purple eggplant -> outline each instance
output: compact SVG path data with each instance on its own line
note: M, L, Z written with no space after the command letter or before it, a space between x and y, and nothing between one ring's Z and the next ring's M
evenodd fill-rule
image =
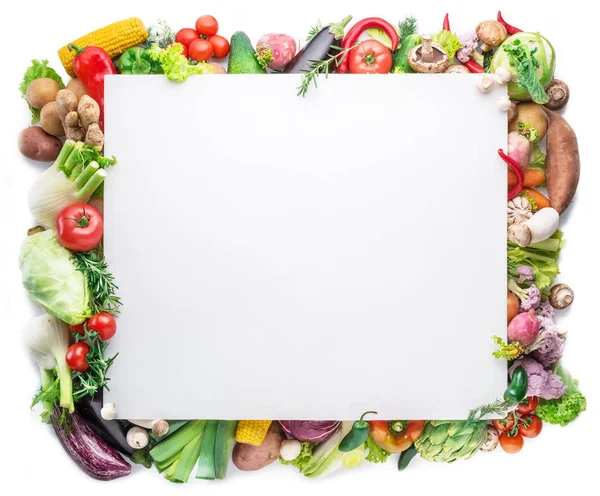
M58 421L52 424L60 441L66 451L81 469L94 479L106 481L129 475L131 471L131 467L115 449L110 446L94 433L85 421L76 412L69 416L69 425L58 425ZM55 419L60 416L60 410L55 408Z

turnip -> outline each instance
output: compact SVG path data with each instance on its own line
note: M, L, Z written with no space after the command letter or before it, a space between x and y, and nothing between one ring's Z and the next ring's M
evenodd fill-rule
M256 50L256 56L260 64L265 68L269 68L275 70L281 70L290 62L296 53L296 43L293 37L283 34L266 34L259 39Z
M508 155L518 163L523 171L527 168L531 160L533 149L531 141L517 131L513 131L508 134Z
M508 326L508 339L512 342L519 342L521 345L526 346L532 344L535 340L539 332L540 324L533 309L527 312L521 313L514 317L510 322Z

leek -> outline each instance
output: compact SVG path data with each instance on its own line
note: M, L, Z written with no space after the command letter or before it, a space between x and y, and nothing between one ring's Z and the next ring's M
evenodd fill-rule
M176 455L184 449L186 445L193 441L196 436L201 435L205 428L207 421L205 420L191 420L173 434L159 443L149 452L155 462L163 462Z
M206 426L202 440L199 456L196 477L197 479L213 480L216 478L215 471L215 443L217 427L217 420L209 420Z

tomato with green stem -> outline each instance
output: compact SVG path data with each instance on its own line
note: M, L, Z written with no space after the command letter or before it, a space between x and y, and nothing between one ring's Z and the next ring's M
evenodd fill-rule
M90 351L90 347L87 343L83 342L78 342L73 344L67 349L66 358L67 365L73 370L80 372L86 371L89 367L87 360L87 356Z
M518 433L522 436L528 438L535 438L541 433L543 424L540 418L536 415L527 415L522 418L522 422L518 429Z
M370 434L379 447L391 453L401 452L407 450L422 433L426 422L422 420L411 420L407 421L401 420L394 420L390 421L382 420L369 421L370 429Z
M390 50L381 43L375 40L367 40L362 42L353 48L347 56L349 61L349 69L352 74L384 74L389 73L392 67L393 60Z
M503 419L494 419L492 422L493 425L499 432L510 431L513 429L515 422L515 413L511 412Z
M527 415L532 413L538 406L539 398L535 396L527 396L524 400L520 402L516 409L517 413L523 415Z
M56 221L56 230L57 238L61 245L70 250L80 252L86 252L96 248L102 239L103 231L103 218L97 209L84 203L75 203L64 208L58 215Z
M87 327L88 331L95 331L101 341L106 341L112 338L115 334L117 329L116 322L113 316L106 312L100 312L91 317L87 322Z
M523 448L524 442L523 438L519 433L513 436L509 436L506 432L502 432L499 438L499 443L504 451L510 454L514 454L519 452Z

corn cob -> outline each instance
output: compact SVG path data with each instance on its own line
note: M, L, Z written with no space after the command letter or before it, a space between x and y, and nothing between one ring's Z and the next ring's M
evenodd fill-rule
M121 55L125 51L142 43L148 38L148 33L142 21L138 18L129 18L109 25L94 31L72 42L73 44L81 47L92 46L96 46L105 50L111 58ZM76 77L72 67L72 63L75 56L74 51L69 50L66 44L65 46L58 50L59 57L67 73L72 77Z
M255 446L260 446L263 442L265 438L272 421L268 420L239 420L236 431L236 441L240 443L249 444Z

